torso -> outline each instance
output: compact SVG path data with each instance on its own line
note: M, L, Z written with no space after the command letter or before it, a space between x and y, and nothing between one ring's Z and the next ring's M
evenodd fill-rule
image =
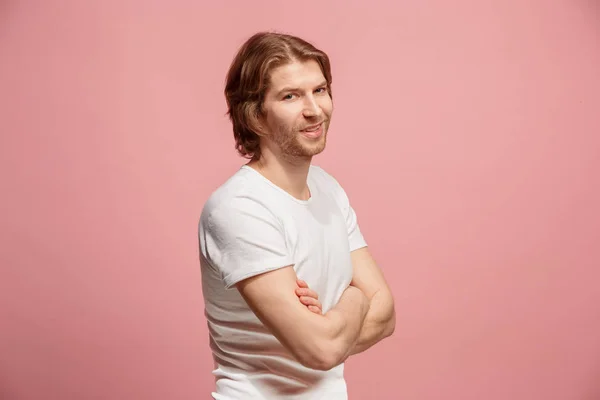
M249 308L237 290L226 290L220 277L202 256L201 258L203 289L211 343L215 364L214 373L217 379L217 389L213 396L217 399L326 399L330 400L347 399L346 386L343 376L343 364L328 371L311 370L301 365L260 322ZM311 288L317 292L325 312L335 305L352 279L352 270L346 224L332 185L328 181L328 175L318 167L311 167L308 178L311 196L306 202L295 199L249 167L243 167L214 195L221 196L221 201L242 188L252 188L246 195L259 197L279 219L284 227L286 244L294 262L294 268L298 277L306 281Z

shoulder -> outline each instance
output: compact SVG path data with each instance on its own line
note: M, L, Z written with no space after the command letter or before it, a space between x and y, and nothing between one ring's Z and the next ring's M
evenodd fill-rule
M322 167L315 165L311 165L310 171L311 179L320 187L324 190L333 194L337 197L343 199L347 196L342 186L338 180L330 173L326 171Z
M317 165L312 164L310 167L310 174L311 178L321 184L327 185L332 188L341 188L341 186L337 179L323 168Z
M245 170L241 169L232 176L212 193L207 200L202 209L199 224L201 229L214 229L234 227L244 223L245 220L252 219L272 219L272 214L268 206L265 202L265 198L264 194L257 185L253 183Z

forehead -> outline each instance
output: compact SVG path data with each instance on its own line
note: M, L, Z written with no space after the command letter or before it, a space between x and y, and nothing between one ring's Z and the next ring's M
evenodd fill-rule
M320 85L325 79L325 78L318 63L314 60L309 60L305 61L296 61L278 67L272 70L270 76L270 88L273 90L278 90L285 87L301 88L307 86Z

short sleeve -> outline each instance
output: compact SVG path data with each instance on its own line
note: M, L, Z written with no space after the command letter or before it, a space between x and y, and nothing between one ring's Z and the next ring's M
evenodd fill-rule
M350 249L351 252L360 248L368 246L360 230L357 216L354 210L350 204L347 196L345 192L340 188L343 193L343 203L342 209L346 222L348 233L348 237Z
M284 231L280 221L265 206L255 199L241 197L232 199L228 204L219 206L208 215L203 226L204 256L221 275L227 289L231 288L237 283L247 278L276 269L292 265L293 261L287 250Z
M319 172L326 180L328 186L333 189L336 200L340 207L346 222L350 250L351 252L360 248L368 246L362 234L358 223L358 219L356 214L345 191L339 182L331 175L326 172L320 167L316 167L315 171Z
M348 203L348 207L345 213L346 218L346 222L348 230L348 236L350 248L351 252L360 248L368 246L360 230L358 223L356 214L353 208Z

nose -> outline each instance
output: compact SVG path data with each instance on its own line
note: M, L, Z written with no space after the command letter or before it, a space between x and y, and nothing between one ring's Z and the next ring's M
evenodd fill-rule
M312 96L307 96L305 99L305 103L304 107L303 114L306 118L311 118L320 116L322 112L320 105L317 103L316 99Z

